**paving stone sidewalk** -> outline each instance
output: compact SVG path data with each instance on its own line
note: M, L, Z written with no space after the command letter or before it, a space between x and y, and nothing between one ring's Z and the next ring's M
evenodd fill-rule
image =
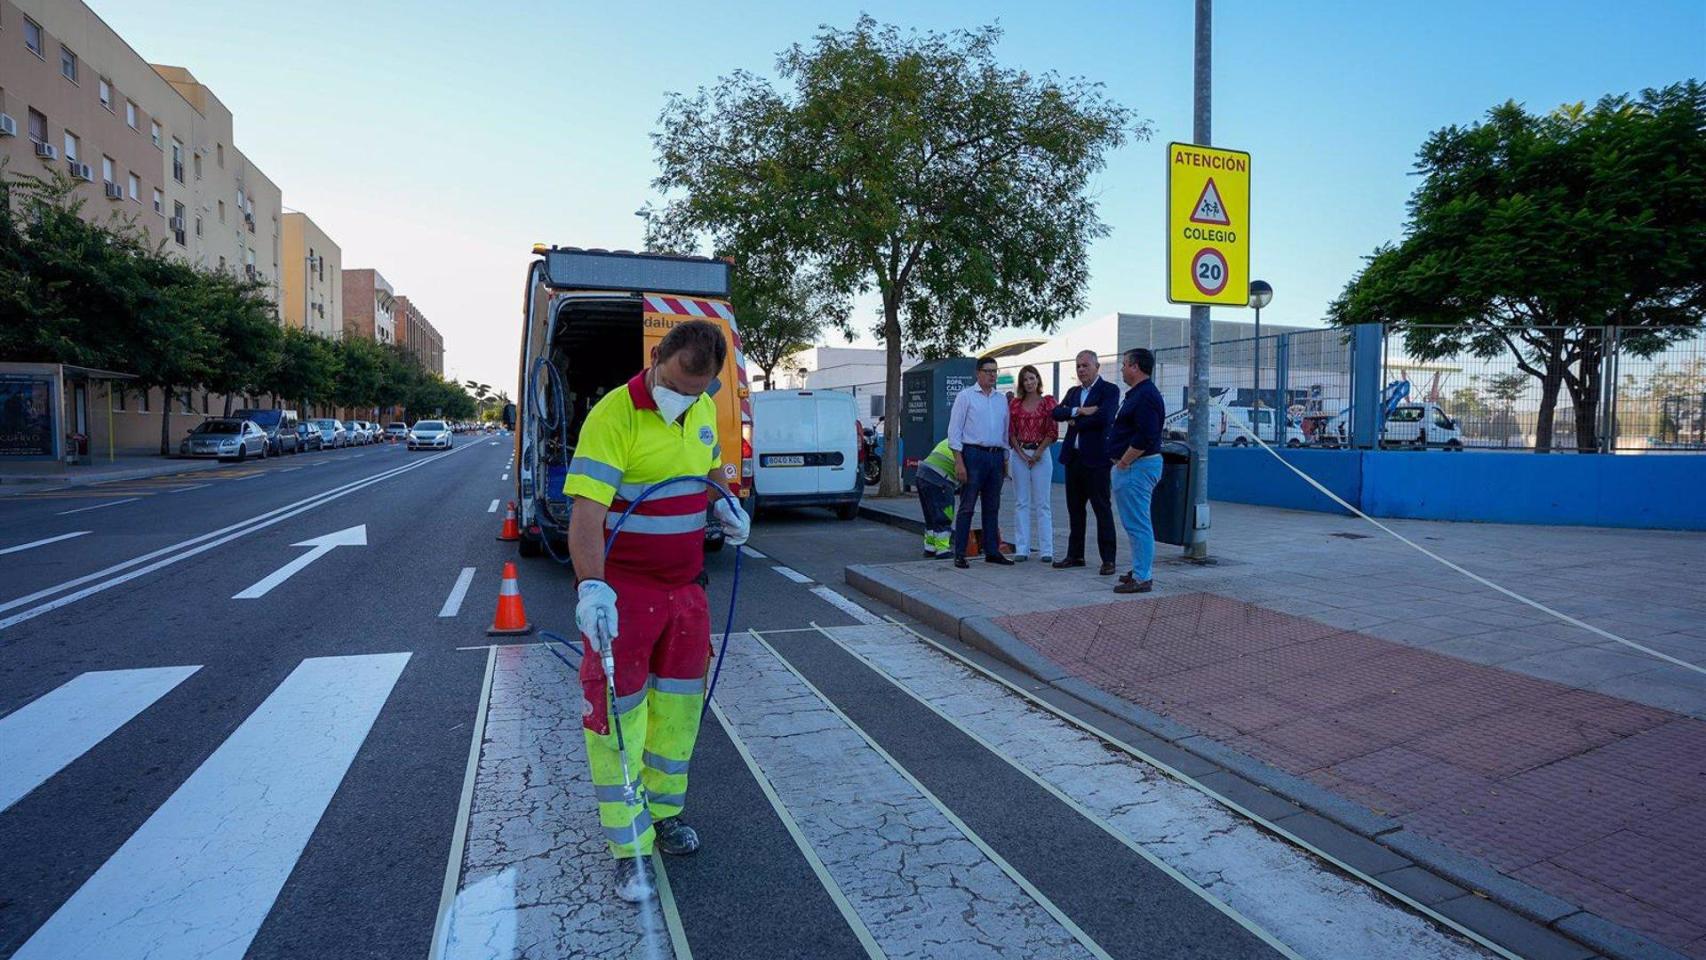
M912 560L879 568L901 586L981 612L1073 677L1393 819L1405 829L1690 955L1706 956L1706 676L1582 629L1475 583L1352 517L1215 503L1214 565L1186 564L1175 547L1159 546L1155 595L1126 599L1091 570L1046 571L1037 564L957 570L944 561ZM1387 521L1405 536L1523 595L1636 643L1696 665L1706 661L1706 535L1668 532ZM866 510L917 520L916 501L866 500ZM1056 488L1056 552L1064 550L1065 512ZM1009 506L1002 532L1014 536Z

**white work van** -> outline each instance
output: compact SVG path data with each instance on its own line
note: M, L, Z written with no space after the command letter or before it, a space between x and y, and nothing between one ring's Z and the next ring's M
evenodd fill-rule
M855 397L850 393L821 390L769 390L752 394L752 488L755 511L771 507L822 506L833 508L842 520L856 517L864 486L860 468L863 435Z
M1437 403L1400 403L1393 406L1383 422L1380 446L1417 449L1437 448L1455 452L1465 449L1461 425ZM1348 443L1349 411L1327 420L1319 442L1329 446L1342 446Z

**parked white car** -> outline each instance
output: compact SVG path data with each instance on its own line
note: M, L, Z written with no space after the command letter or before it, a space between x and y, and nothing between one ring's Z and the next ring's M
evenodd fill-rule
M752 394L752 482L754 510L790 506L823 506L832 508L842 520L856 518L864 486L859 463L863 437L855 396L850 393L822 390L772 390Z

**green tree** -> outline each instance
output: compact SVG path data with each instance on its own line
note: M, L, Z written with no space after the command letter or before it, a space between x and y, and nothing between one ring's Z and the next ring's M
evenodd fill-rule
M1084 304L1088 242L1107 233L1088 186L1110 150L1147 132L1093 83L1004 67L993 52L1002 31L993 25L949 34L905 32L863 16L848 30L824 27L809 45L792 45L777 58L776 73L793 90L785 95L754 74L740 70L691 95L670 95L654 138L661 173L653 183L671 200L648 221L648 247L668 249L708 234L713 250L748 250L761 241L767 253L814 272L835 297L876 291L882 314L875 331L887 348L887 395L898 398L903 351L941 352L981 343L1000 325L1051 329ZM881 493L898 494L898 458L885 458Z
M274 306L265 294L265 287L258 283L216 272L199 274L212 341L207 372L200 384L203 388L225 395L223 415L230 416L236 394L263 393L270 374L277 366L282 342L282 332Z
M784 265L772 270L755 269L736 257L736 263L744 266L734 272L731 302L736 314L743 353L761 370L766 389L774 389L774 370L790 357L813 346L826 326L846 327L850 300L829 289L817 278Z
M330 402L337 383L339 358L332 342L297 327L287 326L282 329L278 363L267 379L267 391L290 400L303 417L311 416L314 404Z
M349 337L335 342L334 347L338 360L331 396L334 403L341 407L356 408L368 408L378 405L380 396L385 387L387 358L381 346L373 341L358 337Z
M1328 311L1333 323L1381 322L1403 332L1408 354L1424 361L1467 351L1483 358L1509 352L1522 372L1541 382L1536 444L1542 452L1553 447L1553 414L1562 393L1572 403L1578 451L1597 451L1596 417L1606 327L1615 327L1622 350L1649 356L1701 325L1706 301L1706 86L1692 80L1631 97L1606 97L1590 109L1578 102L1538 116L1512 101L1491 110L1482 124L1438 130L1422 145L1415 168L1422 180L1410 200L1407 236L1399 243L1379 246Z

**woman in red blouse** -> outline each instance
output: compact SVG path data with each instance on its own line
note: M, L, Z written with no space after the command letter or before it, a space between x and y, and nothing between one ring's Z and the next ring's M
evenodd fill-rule
M1054 398L1043 394L1040 375L1034 366L1025 365L1019 373L1016 393L1010 401L1009 443L1015 455L1010 461L1017 494L1017 536L1013 560L1027 561L1034 549L1043 563L1053 563L1053 537L1051 512L1053 460L1050 448L1058 438L1058 425L1051 415L1056 404Z

